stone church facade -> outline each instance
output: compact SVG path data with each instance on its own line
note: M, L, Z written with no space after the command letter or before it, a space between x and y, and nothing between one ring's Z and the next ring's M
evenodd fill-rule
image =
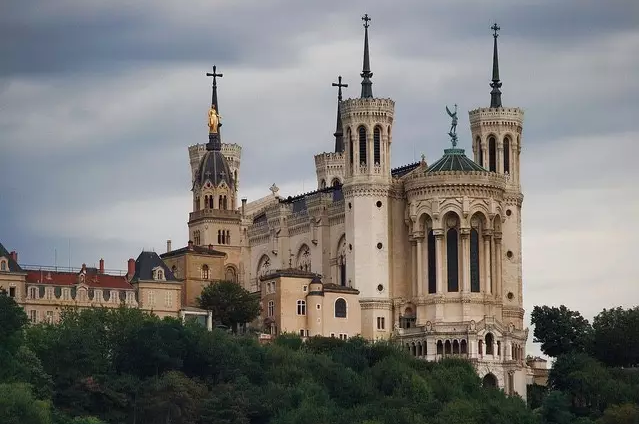
M315 155L318 190L293 197L282 197L274 184L269 195L250 202L238 199L241 147L222 142L219 122L210 128L209 143L189 147L193 187L193 210L188 218L189 238L197 246L205 246L225 253L225 277L236 280L252 292L266 293L266 284L286 274L287 282L300 272L310 285L310 274L319 275L328 292L339 293L339 286L355 290L347 293L358 300L356 333L372 340L393 338L415 356L431 361L451 355L469 358L486 384L526 397L525 347L529 332L524 323L522 276L520 154L522 146L523 110L502 105L497 50L498 27L494 26L494 48L490 106L469 111L472 159L454 143L441 158L430 165L423 161L391 169L395 101L373 97L368 38L369 19L366 15L361 95L357 98L341 99L341 76L337 85L339 90L334 151ZM212 111L219 111L216 78L222 76L213 71ZM337 329L321 329L323 335L342 333ZM313 336L312 328L299 328L301 334ZM316 328L314 320L296 320Z

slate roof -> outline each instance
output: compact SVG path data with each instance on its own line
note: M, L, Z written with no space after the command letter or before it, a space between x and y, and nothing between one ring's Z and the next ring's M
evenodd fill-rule
M27 284L35 284L57 286L74 286L80 283L79 273L73 272L47 271L28 270L26 278ZM133 290L133 288L127 281L125 276L119 276L104 274L99 274L95 268L87 268L86 271L84 285L92 288Z
M135 262L135 272L131 281L148 280L153 280L153 268L160 267L164 270L165 280L169 282L177 282L177 280L172 272L156 252L142 251Z
M229 188L234 189L235 183L234 179L227 161L221 151L217 150L209 150L203 156L195 176L194 185L197 184L202 188L206 183L208 179L213 186L217 187L224 181Z
M313 278L317 276L317 274L311 272L293 268L289 268L287 269L283 269L273 270L259 278L263 281L269 279L281 277L306 278Z
M460 171L464 172L475 171L489 172L484 168L476 163L465 155L465 150L457 148L444 149L444 156L429 166L428 165L427 173L452 171Z
M394 177L398 178L403 176L420 166L421 162L416 162L409 164L405 165L392 169L391 168L391 173L392 177Z
M342 189L342 185L338 185L336 186L332 186L305 193L295 196L290 196L285 199L280 199L280 203L292 205L292 212L295 213L306 211L307 209L306 201L307 197L311 196L318 193L332 193L332 201L336 202L344 199ZM261 217L259 215L254 219L254 223L259 222L257 219Z
M206 255L212 256L216 256L221 257L226 256L226 253L212 249L211 249L206 246L201 246L193 245L191 250L188 246L182 248L161 254L160 257L161 259L170 257L179 256L189 252Z
M0 242L0 257L4 257L8 260L8 264L9 272L24 272L24 271L14 259L4 246Z

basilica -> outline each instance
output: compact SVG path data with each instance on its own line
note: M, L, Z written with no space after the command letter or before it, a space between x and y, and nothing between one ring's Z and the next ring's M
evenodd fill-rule
M374 97L368 38L370 17L364 16L364 42L361 94L358 98L342 99L342 81L332 84L338 88L337 116L333 150L314 155L318 190L292 197L282 197L274 184L269 195L250 201L237 199L240 176L241 146L222 142L217 89L217 69L208 74L213 80L208 143L188 147L192 174L192 209L188 221L190 244L226 254L220 278L236 280L250 291L262 293L264 331L347 337L359 335L372 340L393 338L415 356L431 361L448 355L470 358L486 385L498 386L510 393L526 394L525 346L529 334L523 320L522 279L520 160L523 110L502 105L497 43L499 26L493 25L493 55L490 105L469 111L472 153L457 147L457 111L446 108L453 121L449 135L453 144L431 165L424 161L391 168L395 103L392 99Z

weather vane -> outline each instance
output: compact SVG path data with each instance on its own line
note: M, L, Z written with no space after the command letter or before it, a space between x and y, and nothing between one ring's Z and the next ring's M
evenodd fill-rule
M451 118L451 125L450 130L448 134L450 136L452 145L454 149L456 147L458 138L457 139L456 129L458 120L457 115L457 104L455 104L454 107L454 112L451 112L447 105L446 110L448 114Z

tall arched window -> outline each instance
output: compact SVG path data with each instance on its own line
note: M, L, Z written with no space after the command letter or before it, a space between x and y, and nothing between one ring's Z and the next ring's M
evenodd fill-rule
M227 230L226 233L226 243L228 246L231 242L230 237L230 230Z
M335 301L334 308L334 316L338 318L346 318L347 316L347 306L346 302L343 298L339 298Z
M223 205L224 210L227 210L228 208L227 197L225 194L223 197Z
M208 265L204 264L201 269L201 273L202 279L207 280L209 279L209 269Z
M359 164L367 164L367 140L366 130L364 126L360 126L358 130L359 138Z
M209 206L208 204L209 209L214 209L214 199L212 195L210 196L209 197Z
M220 209L224 209L223 204L223 196L221 195L219 195L219 201L218 208Z
M472 228L470 234L470 276L471 292L480 292L480 270L479 247L479 234L476 228Z
M494 338L492 334L493 333L487 333L485 337L486 349L486 354L490 355L494 354L494 347L493 349L494 343Z
M476 142L477 149L478 155L478 164L483 167L484 165L483 149L482 148L481 141L480 137L477 137Z
M333 188L334 187L338 187L341 184L339 179L338 178L334 178L331 184Z
M348 137L349 151L349 161L351 169L351 173L352 172L353 164L354 151L353 146L353 142L352 135L350 127L347 132Z
M458 276L458 236L456 228L450 228L447 232L447 262L448 292L455 292L459 291Z
M210 196L206 195L204 197L204 209L208 209L209 207L209 197Z
M322 179L320 184L320 188L322 189L326 188L326 180L324 179Z
M489 160L489 171L494 172L498 171L497 170L497 166L496 141L494 136L490 136L488 140Z
M504 172L506 173L510 173L510 145L511 147L510 138L505 136L503 144L504 158Z
M222 241L221 230L218 230L217 233L217 242L218 244L222 244Z
M381 140L381 131L379 127L375 127L374 132L374 165L379 165L381 162L381 152L380 148Z
M437 289L436 270L436 257L435 238L432 228L428 233L427 241L428 255L428 260L427 264L428 268L428 294L436 293Z
M337 254L338 256L338 274L339 284L342 286L346 286L346 247L345 238L346 237L342 236L338 244Z
M230 266L226 268L225 273L225 280L233 282L237 282L237 274L234 268Z

